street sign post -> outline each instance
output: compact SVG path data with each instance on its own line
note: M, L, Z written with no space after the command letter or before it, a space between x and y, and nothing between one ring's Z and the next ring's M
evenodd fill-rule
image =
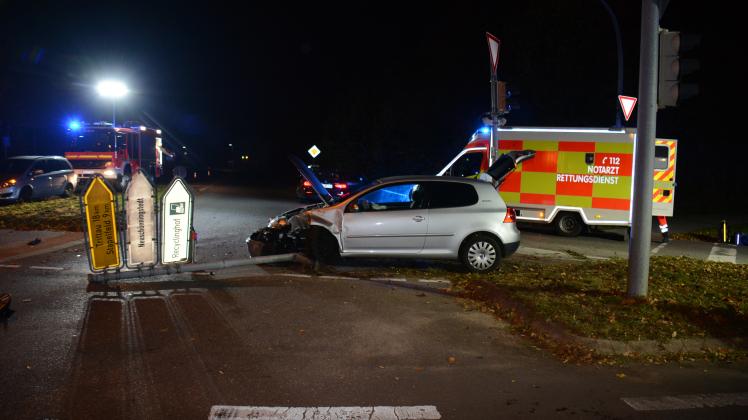
M117 227L117 213L114 193L101 176L96 175L90 183L81 199L85 223L85 230L86 248L89 260L89 266L93 272L98 272L120 268L122 264L120 251L119 234Z
M625 96L620 94L618 97L624 116L627 122L632 114L632 113L637 101L636 97Z
M491 99L492 103L491 108L491 120L492 124L489 149L489 166L495 162L497 158L499 141L498 136L498 131L499 125L498 121L499 115L498 81L497 68L499 60L499 56L500 40L490 33L486 32L489 51L490 67Z
M161 230L160 234L161 252L161 264L174 264L191 262L192 256L192 248L191 233L193 212L194 194L182 178L176 176L169 186L161 201Z
M157 239L157 227L155 206L156 202L155 189L146 175L142 170L138 170L133 176L125 192L125 203L126 223L125 236L126 264L127 268L142 268L156 265L158 256Z

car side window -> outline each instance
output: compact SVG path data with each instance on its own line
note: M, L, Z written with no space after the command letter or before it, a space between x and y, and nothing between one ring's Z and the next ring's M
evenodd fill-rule
M416 209L423 208L424 198L424 190L423 186L417 183L406 183L402 184L388 185L376 189L365 194L357 198L355 202L349 207L350 211L356 212L386 211Z
M30 172L36 175L40 175L48 172L47 166L46 164L46 160L40 159L41 160L36 160L32 166L31 167ZM40 171L42 172L37 172Z
M450 182L429 182L427 185L429 200L428 208L432 209L445 208L464 207L473 205L477 203L479 198L474 186L468 183Z
M460 157L450 168L446 173L446 175L461 177L474 177L480 174L483 157L483 153L479 152L469 152Z

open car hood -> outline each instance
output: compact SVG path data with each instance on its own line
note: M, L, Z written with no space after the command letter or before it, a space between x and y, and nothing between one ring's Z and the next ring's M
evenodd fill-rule
M332 203L333 197L322 184L310 168L299 158L293 155L289 155L289 158L293 164L305 180L309 182L316 193L323 202L328 205Z
M486 173L490 176L500 185L510 173L512 173L522 161L533 158L536 153L534 150L522 150L520 151L510 151L501 155L491 166Z

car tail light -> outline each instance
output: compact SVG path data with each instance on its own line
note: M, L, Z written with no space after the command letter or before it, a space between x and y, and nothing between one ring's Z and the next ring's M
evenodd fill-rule
M310 181L305 180L302 185L305 187L311 187L312 185Z
M339 189L347 189L348 187L349 186L345 183L334 183L334 188Z
M506 223L515 223L516 221L516 214L513 208L507 208L505 217L504 218L503 222Z

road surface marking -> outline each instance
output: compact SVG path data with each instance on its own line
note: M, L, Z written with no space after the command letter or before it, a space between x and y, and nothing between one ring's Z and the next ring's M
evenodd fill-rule
M705 407L711 408L733 406L748 406L748 393L715 393L713 394L696 394L672 396L652 397L633 397L622 398L622 400L637 411L653 411L704 408Z
M64 268L63 267L59 267L39 266L31 266L28 268L32 269L41 270L60 271L64 270Z
M572 257L566 253L562 252L529 247L522 246L517 250L517 254L531 255L538 256L552 256L567 259L572 259Z
M417 420L438 419L442 418L436 407L432 405L422 406L384 406L362 407L355 406L345 407L273 407L251 406L230 406L216 405L211 408L208 420L228 420L251 419L276 420L335 420L339 419L354 420Z
M280 276L293 277L307 278L311 277L311 275L305 274L284 273L281 273Z
M443 283L450 284L451 284L451 282L447 280L441 279L419 279L418 282L429 283L440 283L445 284Z
M378 281L386 281L403 282L407 282L407 279L405 278L398 278L378 277L374 277L376 278L371 278L371 280Z
M20 265L8 264L0 264L0 268L18 268L22 267Z
M714 245L711 250L707 261L726 262L735 264L737 255L737 249L733 247L722 246L718 245Z
M359 279L354 277L336 276L325 275L323 276L319 276L319 278L326 279L332 279L351 280L357 280Z
M651 250L652 255L653 254L656 254L668 244L669 243L665 242L658 245L658 246Z

